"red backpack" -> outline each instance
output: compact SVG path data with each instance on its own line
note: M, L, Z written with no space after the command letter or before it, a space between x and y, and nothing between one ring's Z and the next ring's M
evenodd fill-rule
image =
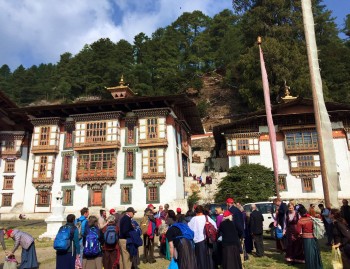
M209 216L205 215L206 221L204 228L207 241L211 244L215 243L216 242L218 237L218 233L217 230L213 224L209 222L208 217Z

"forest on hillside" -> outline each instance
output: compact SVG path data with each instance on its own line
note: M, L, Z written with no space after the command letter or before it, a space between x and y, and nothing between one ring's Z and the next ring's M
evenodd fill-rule
M102 38L90 44L86 44L75 56L69 52L63 53L57 63L35 65L26 69L21 65L12 72L7 64L0 67L0 89L21 107L40 101L68 103L82 96L99 96L103 98L111 98L105 87L118 85L121 75L131 88L140 95L164 95L184 92L189 88L201 89L203 73L216 72L223 76L222 86L227 87L236 92L241 104L251 110L263 107L263 98L258 49L256 42L257 36L262 36L265 61L268 73L272 100L276 99L285 80L291 88L291 93L295 96L311 97L311 91L301 7L300 1L269 0L232 1L233 10L224 10L212 18L205 15L201 11L185 12L169 26L157 29L150 37L142 33L135 35L133 45L124 39L114 42L107 38ZM326 101L350 102L350 13L341 29L348 37L343 41L339 36L339 32L330 11L326 10L321 0L313 0L313 6L316 34L324 93Z

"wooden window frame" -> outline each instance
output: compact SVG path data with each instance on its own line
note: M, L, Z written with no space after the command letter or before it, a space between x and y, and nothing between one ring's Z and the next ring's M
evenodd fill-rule
M50 144L50 133L51 129L50 126L42 126L41 128L40 126L39 142L39 146L49 146Z
M62 187L62 205L65 206L73 206L74 200L74 194L75 186L66 186ZM70 198L67 202L67 196L70 192Z
M107 122L105 121L96 121L94 122L87 122L86 125L86 130L85 143L102 143L107 141Z
M240 165L245 164L249 164L249 156L247 155L241 155L240 158Z
M38 178L40 179L47 178L48 161L48 156L46 155L42 155L44 156L40 156L40 159L38 173Z
M36 198L37 196L36 206L39 207L50 207L52 194L50 190L43 190L39 189Z
M155 184L151 185L147 185L146 190L146 202L147 204L152 203L159 203L160 201L160 188L159 184ZM154 196L154 195L157 197L151 197L151 195Z
M320 160L315 159L315 155L313 154L301 154L303 155L298 155L290 157L290 165L291 171L302 170L312 170L316 169L321 170L320 165L317 166L314 164L319 163L320 163ZM296 160L292 160L291 158L296 156ZM296 166L293 166L293 164L296 164Z
M121 184L120 186L121 192L121 196L120 204L123 205L127 205L132 204L132 191L133 185L131 184ZM124 196L127 195L128 197Z
M68 131L65 133L64 140L64 149L72 149L74 146L74 136L72 131Z
M158 118L154 117L150 118L146 118L147 128L146 139L150 140L159 138L159 133ZM155 129L152 129L153 128Z
M89 187L88 200L88 206L91 207L105 207L105 186L104 186L100 188ZM95 192L101 192L101 204L97 204L93 203L93 197Z
M12 159L10 160L7 159L5 160L4 173L15 173L15 161L17 161Z
M302 191L304 193L311 193L315 191L314 188L314 179L313 177L305 176L306 177L301 177ZM306 184L308 185L310 186L306 186Z
M14 140L5 140L5 151L15 151L16 149L16 141Z
M128 150L129 151L125 151L125 177L128 178L135 178L135 162L136 156L134 151Z
M61 182L69 182L71 181L72 173L72 166L73 156L69 155L65 155L63 156L62 157L62 163L61 178Z
M2 201L1 206L4 207L12 207L12 199L13 193L3 193L2 196Z
M157 150L159 149L150 149L149 152L149 174L157 174L158 172L158 157Z
M279 190L282 191L288 191L287 184L287 174L280 174L278 175L279 185Z
M318 141L317 132L315 131L299 131L295 132L289 132L285 134L285 145L286 151L307 150L318 150Z
M78 170L92 171L96 171L97 170L102 171L108 169L114 169L117 163L116 160L115 151L112 149L108 149L106 150L98 150L100 151L94 150L92 151L82 152L79 154L78 163ZM106 158L104 158L108 156L110 157Z
M3 190L13 190L14 176L4 176L3 185Z
M135 145L136 143L136 134L135 123L127 123L126 126L126 145Z

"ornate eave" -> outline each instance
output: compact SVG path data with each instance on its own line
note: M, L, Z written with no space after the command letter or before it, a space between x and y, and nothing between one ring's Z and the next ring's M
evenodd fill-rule
M74 150L77 151L95 150L108 149L120 149L121 146L120 141L115 141L111 142L107 142L91 143L75 143L74 146Z
M53 179L49 178L51 179L37 179L33 178L32 181L32 185L33 183L34 187L38 189L38 188L42 189L43 188L47 188L51 189L51 188L53 184Z
M62 118L58 117L51 117L47 118L36 118L30 119L30 122L35 126L55 125L59 125L62 121Z
M233 139L231 138L259 138L260 136L260 132L253 132L249 133L249 132L247 133L237 133L229 134L225 134L225 137Z
M67 156L74 156L74 151L62 151L61 154L62 157Z
M83 114L77 114L69 116L71 117L77 122L89 121L108 120L113 119L117 119L121 118L124 114L123 112L119 111L116 111L112 112L102 112Z
M49 146L44 146L38 145L40 146L33 146L31 150L31 153L36 154L58 154L59 152L59 146L55 145Z
M124 146L126 147L123 147L122 151L125 152L138 152L139 151L139 147L130 147Z
M151 139L139 140L138 145L140 148L153 147L166 147L168 146L168 142L166 138L162 139L157 138L159 139Z
M156 108L152 109L149 109L133 110L134 114L141 118L144 117L150 117L163 116L167 116L170 112L171 111L170 108Z
M116 176L104 176L100 177L90 177L76 178L76 183L77 185L82 186L87 185L91 187L94 186L98 186L102 187L104 185L112 185L117 182L115 181L117 180Z
M255 155L260 155L260 150L239 150L235 151L231 151L227 152L227 156L238 156Z
M155 176L148 178L144 178L144 175L142 179L145 185L155 185L157 184L162 185L165 181L165 177L160 177L158 178Z
M75 130L75 123L74 119L71 118L71 119L68 120L68 119L64 122L64 126L66 131L71 132Z
M25 133L23 132L1 132L0 135L0 140L23 140L25 136Z

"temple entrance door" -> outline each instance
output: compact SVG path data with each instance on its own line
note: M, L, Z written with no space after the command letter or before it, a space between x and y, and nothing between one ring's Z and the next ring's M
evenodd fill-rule
M91 201L91 206L102 206L102 191L100 190L94 190L93 192L92 190Z

